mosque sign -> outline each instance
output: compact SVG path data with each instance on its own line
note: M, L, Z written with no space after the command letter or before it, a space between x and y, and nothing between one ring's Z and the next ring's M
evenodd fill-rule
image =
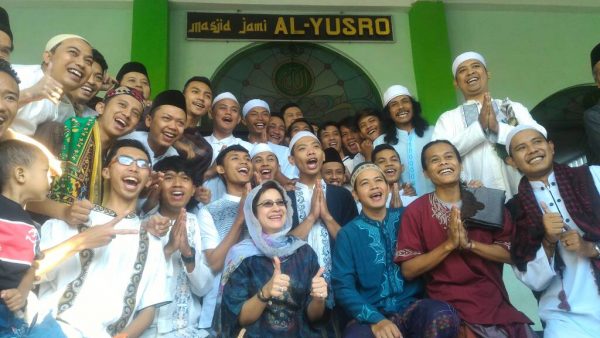
M188 12L187 19L187 39L243 40L316 41L369 41L382 42L394 40L391 16L343 15L286 15L252 14L212 13Z

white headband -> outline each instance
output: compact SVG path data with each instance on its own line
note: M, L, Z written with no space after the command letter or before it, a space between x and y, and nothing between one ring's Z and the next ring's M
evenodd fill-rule
M384 106L384 107L387 106L390 101L396 97L403 95L409 96L412 97L412 96L407 88L401 85L391 85L385 92L383 96Z
M214 107L216 104L218 102L224 99L230 99L234 101L239 105L239 103L237 99L232 93L228 92L224 92L222 93L221 93L214 98L212 106Z
M274 153L270 146L268 144L264 143L256 143L258 144L254 145L249 154L252 160L256 155L260 153L267 152Z
M545 138L547 138L547 134L546 129L540 126L522 125L517 125L517 126L511 129L507 135L505 145L507 153L510 154L510 148L511 142L514 136L519 133L526 130L533 130L537 131L542 134Z
M293 148L296 142L300 140L301 138L305 137L309 137L313 138L319 142L320 145L320 142L316 135L313 134L313 133L306 131L301 131L294 135L289 144L289 147L290 151L294 149Z
M249 111L257 107L261 107L265 109L270 113L270 108L267 102L260 99L254 99L250 100L244 105L242 111L244 119L245 118Z
M460 65L461 64L466 61L472 59L476 60L480 62L487 68L486 62L483 56L476 52L470 51L461 54L456 57L453 62L452 67L453 76L456 77L457 70Z
M86 39L78 35L70 34L60 34L53 37L49 40L48 41L45 47L45 52L48 52L65 40L74 38L76 39L80 39L84 41L89 44L91 44Z

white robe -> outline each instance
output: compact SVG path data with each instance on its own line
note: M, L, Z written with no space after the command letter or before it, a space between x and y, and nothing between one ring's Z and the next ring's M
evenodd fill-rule
M94 255L82 274L82 253L70 257L58 267L46 275L46 279L40 286L39 294L41 313L50 313L59 320L60 326L68 337L81 337L106 338L111 336L107 331L108 326L118 321L122 317L125 297L134 302L132 309L133 313L126 322L128 326L136 312L150 306L161 306L171 301L171 296L166 286L166 264L160 241L148 234L147 245L140 246L142 233L135 235L118 235L106 246L92 250ZM48 249L77 234L78 230L59 220L51 219L42 226L41 250ZM96 205L90 214L90 226L102 225L114 218L114 213ZM136 217L126 218L116 224L115 229L140 229L140 218ZM147 254L142 274L134 265L137 261L139 252L143 254L144 250ZM132 280L140 278L135 295L128 289ZM72 284L74 292L68 301L62 297L68 295L67 289ZM66 309L59 314L59 304ZM78 288L74 280L83 281Z
M446 112L441 115L436 123L432 137L432 140L446 139L456 146L462 158L462 171L461 178L466 182L473 180L480 180L486 187L504 190L508 199L518 192L518 185L521 175L517 170L505 164L495 151L494 143L505 144L507 135L514 127L502 122L498 122L498 135L487 135L477 121L467 127L462 107L462 105L454 109ZM511 102L518 124L539 126L543 130L532 117L524 106L515 102ZM493 99L496 105L501 106L502 100ZM481 104L476 102L479 109L481 109ZM473 100L466 103L474 103Z
M559 241L557 248L565 264L562 281L554 267L554 260L549 261L542 246L538 251L535 258L527 264L527 272L522 272L513 266L513 270L518 278L532 290L542 292L539 301L539 315L541 320L546 322L544 337L549 338L575 337L579 338L590 337L597 337L600 333L600 298L590 262L590 258L580 256L575 253L566 250ZM563 202L553 172L548 179L549 186L545 186L541 181L531 182L535 197L541 210L541 202L545 202L550 210L554 212L560 212L566 224L572 229L582 232L572 220ZM558 295L563 287L571 309L570 313L558 308L560 302ZM600 167L590 167L597 189L600 188Z
M200 298L207 294L212 288L213 274L206 262L201 240L200 229L196 215L187 212L187 234L188 244L195 249L195 264L193 272L187 272L179 251L173 253L167 261L167 286L173 296L173 301L169 304L160 308L152 325L144 332L144 337L155 337L157 334L164 337L171 336L193 337L198 335L198 323L202 309ZM171 228L168 233L160 239L163 247L168 244ZM149 219L154 214L148 214L145 219Z

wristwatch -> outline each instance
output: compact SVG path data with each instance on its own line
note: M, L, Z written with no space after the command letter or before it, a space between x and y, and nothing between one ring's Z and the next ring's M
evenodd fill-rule
M184 256L182 253L181 258L181 260L186 264L194 263L195 261L195 253L196 255L195 248L193 247L191 247L191 256Z
M595 250L597 255L596 256L595 258L600 258L600 242L595 242L594 245L594 250Z

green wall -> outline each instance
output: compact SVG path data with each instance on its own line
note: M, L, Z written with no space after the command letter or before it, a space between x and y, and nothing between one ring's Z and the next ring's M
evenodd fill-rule
M347 42L323 43L321 44L336 51L352 60L367 73L382 92L392 84L403 84L416 94L416 88L412 62L408 17L408 13L400 9L396 9L392 11L385 10L373 11L371 15L384 14L393 16L395 43L351 43ZM186 40L185 36L186 26L186 14L188 10L184 8L176 8L171 10L170 21L170 79L169 83L171 88L181 88L187 79L193 75L199 75L212 76L220 65L231 55L237 51L249 45L252 42L236 41L208 41ZM260 10L256 13L276 13L278 11ZM315 13L315 11L298 11L297 14L310 13ZM331 11L332 15L340 12ZM317 13L327 13L321 10ZM351 11L343 14L353 14Z
M41 1L37 2L8 1L2 4L9 14L12 32L14 36L15 49L10 61L15 64L40 64L44 47L46 43L52 36L63 33L72 33L80 35L89 40L105 57L109 65L109 72L114 76L122 64L130 60L132 16L131 3L86 4L71 2L67 5Z
M507 97L522 103L530 109L551 94L561 89L574 85L593 82L588 52L600 41L600 9L562 9L538 7L533 8L516 6L495 8L479 6L446 5L446 9L450 44L453 57L466 50L477 50L485 56L491 74L490 87L491 94L498 98Z

